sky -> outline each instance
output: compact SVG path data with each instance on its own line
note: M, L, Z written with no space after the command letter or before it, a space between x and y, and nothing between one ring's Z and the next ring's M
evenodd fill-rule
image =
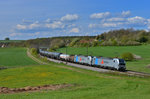
M111 30L132 28L137 29L144 29L145 31L149 31L150 29L150 8L149 3L150 5L150 0L0 0L0 40L2 40L8 37L13 40L25 40L30 39L47 37L66 36L94 36Z

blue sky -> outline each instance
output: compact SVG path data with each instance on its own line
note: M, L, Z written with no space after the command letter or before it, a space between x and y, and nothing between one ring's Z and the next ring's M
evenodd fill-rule
M61 36L71 36L92 35L96 35L111 30L123 28L128 28L143 29L149 32L150 28L150 15L149 11L150 9L150 5L149 7L150 1L148 0L1 0L0 3L0 39L4 39L6 37L10 37L10 39L28 39L44 37Z

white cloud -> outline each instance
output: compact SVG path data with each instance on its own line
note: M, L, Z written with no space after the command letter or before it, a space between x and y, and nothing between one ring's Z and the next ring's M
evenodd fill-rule
M22 30L23 29L27 29L27 26L25 25L17 24L17 29Z
M92 28L111 28L118 27L124 24L122 22L118 22L112 23L114 22L108 23L107 21L107 23L93 24L89 24L89 26L87 27Z
M71 24L67 26L68 28L75 27L77 25L73 24Z
M34 24L31 24L27 27L30 29L32 29L40 27L40 24L36 23L32 23Z
M105 18L110 16L110 12L106 12L102 13L95 13L91 15L90 14L90 18L94 19L98 19Z
M11 33L10 36L12 37L17 36L21 36L23 34L21 33Z
M150 29L149 31L150 28L147 29L143 29L147 32L150 32Z
M117 24L115 23L104 23L103 22L102 27L117 27Z
M40 32L36 32L34 33L29 33L26 35L31 36L37 36L41 33Z
M143 25L147 24L147 20L145 18L138 16L136 16L134 17L126 19L128 20L128 24Z
M75 33L79 33L79 29L77 28L73 28L68 32Z
M90 28L94 28L98 27L98 24L89 24L88 27Z
M62 21L73 21L78 19L80 17L76 14L68 14L65 16L61 17L60 21L61 20Z
M57 28L64 28L66 26L60 21L54 21L54 22L50 24L46 24L44 25L48 28L56 29Z
M51 20L49 17L45 22L49 23Z
M150 19L147 19L147 20L150 25Z
M124 11L120 14L124 17L127 17L131 15L131 12L129 11Z
M105 21L109 21L112 22L115 21L125 21L125 19L124 18L114 17L115 18L110 18Z

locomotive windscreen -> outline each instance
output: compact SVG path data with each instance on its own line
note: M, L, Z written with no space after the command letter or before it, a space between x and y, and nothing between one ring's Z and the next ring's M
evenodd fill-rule
M124 60L123 59L119 59L120 64L121 63L124 63Z

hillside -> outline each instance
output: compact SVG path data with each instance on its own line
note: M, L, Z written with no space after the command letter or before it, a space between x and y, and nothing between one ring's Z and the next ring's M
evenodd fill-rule
M103 46L108 45L106 46L111 45L115 46L118 45L140 45L144 43L150 43L150 32L146 32L145 30L135 30L131 28L132 29L126 29L114 30L107 32L105 32L97 36L96 38L97 42L96 40L95 45L105 45Z
M96 36L73 36L57 37L41 38L26 40L23 41L19 40L11 40L7 41L3 40L0 41L0 45L5 44L7 44L7 46L16 47L16 46L23 47L36 47L34 48L45 47L50 48L55 51L57 48L61 48L66 46L75 47L79 47L96 46L132 46L136 45L136 46L144 44L149 44L150 42L150 32L147 32L143 30L125 29L122 29L118 30L114 30L102 33L98 33L100 34Z

